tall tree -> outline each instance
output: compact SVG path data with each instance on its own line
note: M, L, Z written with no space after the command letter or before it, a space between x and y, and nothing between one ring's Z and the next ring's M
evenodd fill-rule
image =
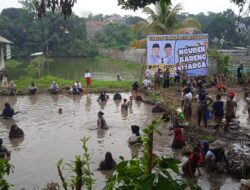
M197 20L190 18L186 19L182 22L179 22L177 15L182 8L181 4L177 4L177 5L173 7L166 3L166 2L160 1L162 2L156 3L155 10L149 7L145 7L143 10L144 13L148 15L148 21L150 22L139 23L134 26L134 29L139 30L141 30L143 34L170 34L175 33L178 29L180 32L180 29L185 29L189 27L200 29L202 27L201 26Z

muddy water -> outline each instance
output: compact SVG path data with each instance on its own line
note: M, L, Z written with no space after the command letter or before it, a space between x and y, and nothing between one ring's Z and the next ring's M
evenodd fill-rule
M9 177L9 181L14 185L13 189L36 189L45 187L47 182L54 181L59 181L56 169L56 163L61 157L66 161L73 160L75 154L81 154L81 144L80 139L83 135L91 137L88 144L92 159L91 164L91 168L95 175L94 177L97 181L94 189L101 189L108 177L108 173L103 173L96 170L106 151L111 151L116 161L119 155L129 158L139 152L138 148L132 151L128 146L127 139L131 132L130 125L135 124L140 126L144 126L154 118L157 114L151 114L151 106L141 103L134 103L127 113L121 113L120 108L121 102L116 102L111 99L105 104L100 104L96 101L97 95L92 94L90 95L77 96L49 95L14 97L0 97L0 104L2 107L7 100L18 111L22 112L15 116L13 120L0 120L0 135L8 149L12 151L11 162L15 167L14 173ZM204 189L238 189L240 182L225 176L211 174L207 174L203 171L203 176L198 179L198 183ZM170 145L172 138L165 123L161 128L164 136L155 136L155 152L160 155L175 156L184 161L179 152L172 152ZM17 142L9 141L8 136L10 125L14 122L25 131L25 138ZM108 131L96 130L96 123L97 118L96 114L99 110L103 110L106 121L111 127ZM63 108L63 115L58 115L58 108ZM129 97L129 94L122 94L123 97Z

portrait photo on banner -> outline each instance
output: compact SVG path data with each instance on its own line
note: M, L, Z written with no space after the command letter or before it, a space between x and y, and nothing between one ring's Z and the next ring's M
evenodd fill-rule
M185 68L190 76L196 76L201 75L203 76L207 74L208 60L207 50L208 48L208 34L182 34L180 35L151 35L147 36L147 60L148 68L152 74L159 68L163 71L167 68L169 68L172 77L177 67L182 69Z

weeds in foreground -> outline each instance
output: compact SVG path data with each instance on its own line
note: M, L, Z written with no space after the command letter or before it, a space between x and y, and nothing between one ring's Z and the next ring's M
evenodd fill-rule
M88 190L92 190L92 185L94 184L93 173L91 173L89 164L90 160L90 157L87 145L87 140L88 142L89 138L83 137L81 140L83 144L82 146L83 150L84 151L82 156L78 155L75 156L75 160L70 163L68 163L64 164L62 159L59 160L57 166L58 173L61 180L63 189L66 190L70 189L75 190L80 190L83 188ZM70 175L71 177L69 179L64 176L66 175L63 175L63 171L66 171L64 170L70 171Z

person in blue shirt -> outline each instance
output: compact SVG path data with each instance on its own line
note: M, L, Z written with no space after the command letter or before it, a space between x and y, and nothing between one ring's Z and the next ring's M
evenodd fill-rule
M8 118L12 118L14 114L15 115L19 112L15 112L13 108L11 107L9 103L5 103L5 108L3 110L2 114L0 116L1 117L5 118L4 119Z

